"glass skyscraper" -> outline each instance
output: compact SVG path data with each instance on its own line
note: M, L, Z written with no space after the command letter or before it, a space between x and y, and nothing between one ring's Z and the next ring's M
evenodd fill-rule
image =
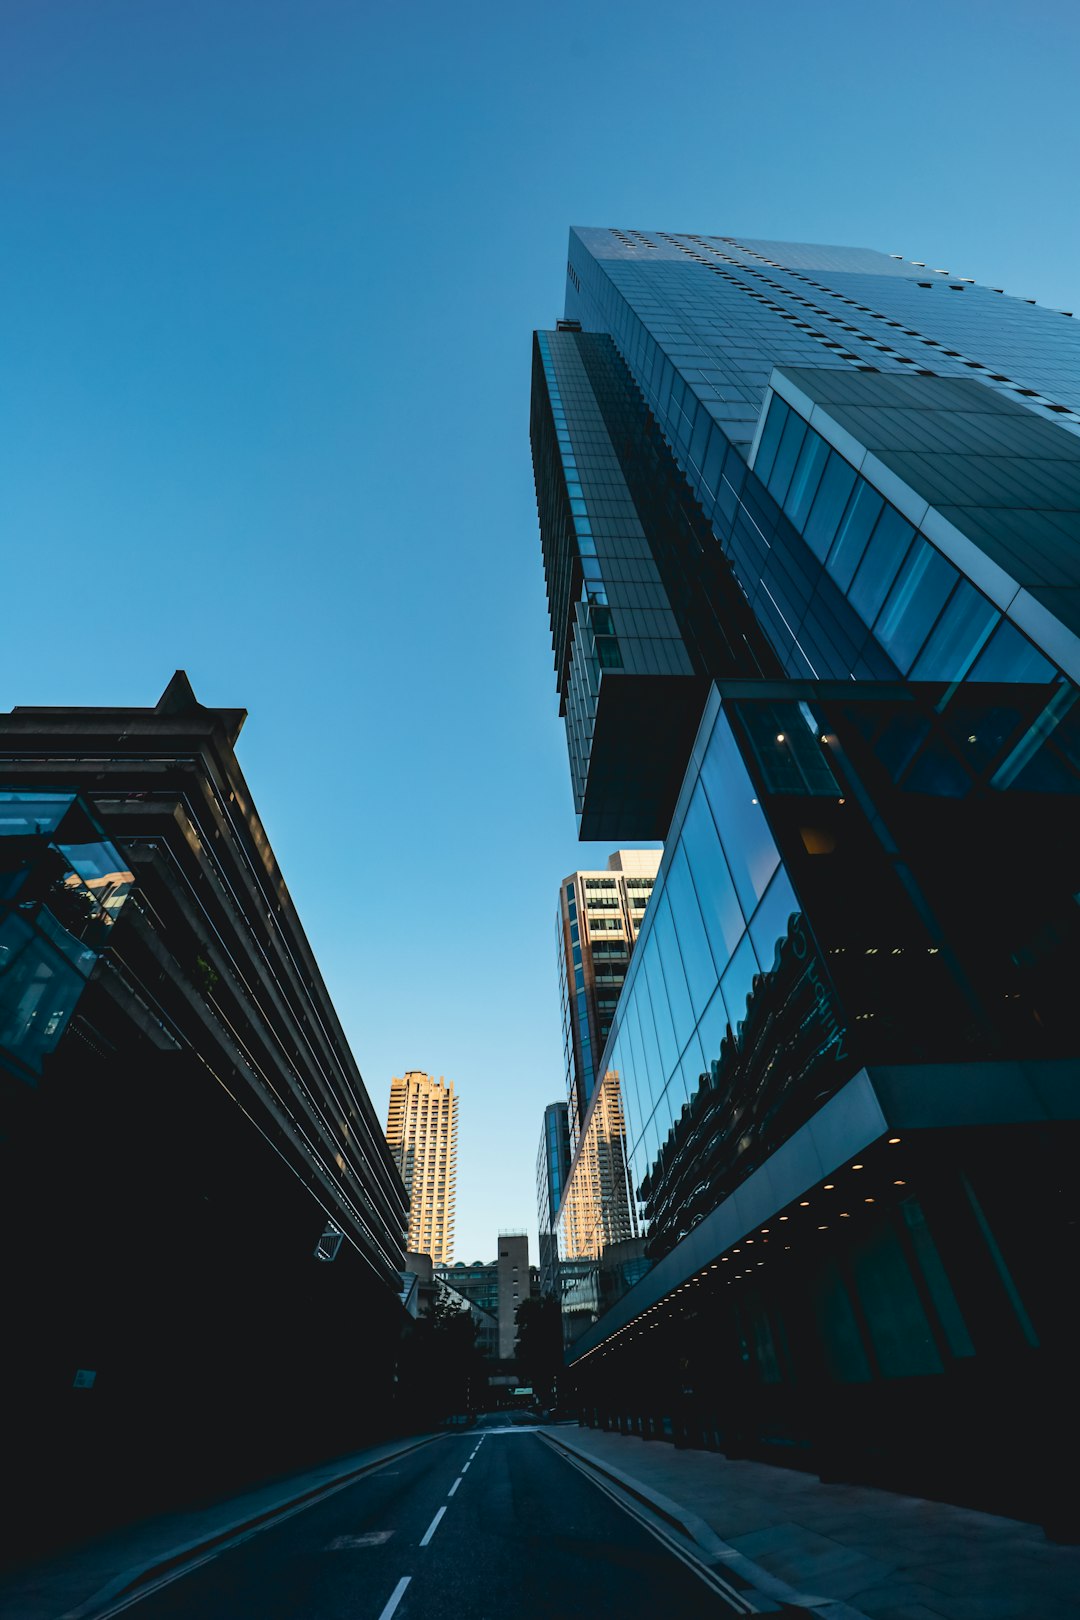
M582 837L665 838L664 860L596 1073L617 1077L636 1222L653 1268L627 1291L606 1285L602 1244L595 1264L598 1319L573 1345L579 1389L591 1414L734 1449L811 1453L823 1471L908 1479L1027 1512L1040 1510L1019 1484L1030 1426L997 1411L993 1458L979 1439L992 1382L1051 1405L1067 1400L1060 1370L1075 1348L1054 1279L1061 1196L1080 1118L1080 1044L1067 1011L1080 953L1076 827L1080 766L1080 330L1072 318L923 265L863 250L618 230L571 231L565 320L534 338L531 431L557 680ZM562 1201L592 1196L586 1118Z
M539 1288L542 1295L558 1295L558 1255L556 1222L570 1160L567 1102L555 1102L545 1107L536 1164L537 1209L539 1234Z

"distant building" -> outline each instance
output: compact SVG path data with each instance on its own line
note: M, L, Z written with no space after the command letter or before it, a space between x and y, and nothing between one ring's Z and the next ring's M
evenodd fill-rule
M469 1302L480 1331L478 1342L483 1353L493 1361L511 1361L515 1355L517 1310L522 1300L539 1294L539 1278L536 1268L530 1266L527 1233L500 1233L497 1260L490 1262L435 1267L435 1278Z
M558 1261L557 1228L558 1213L570 1164L568 1106L566 1102L555 1102L545 1109L537 1160L537 1207L539 1230L539 1286L541 1294L558 1295Z
M452 1265L440 1265L435 1268L436 1279L467 1301L478 1331L477 1344L482 1354L492 1361L499 1357L498 1294L498 1270L496 1262L467 1264L458 1262Z
M557 922L557 952L568 1111L569 1146L573 1154L595 1087L596 1068L608 1036L630 959L659 868L662 850L618 850L609 857L607 868L601 871L580 870L567 876L561 885Z
M521 1302L531 1295L531 1279L528 1238L525 1232L499 1233L498 1259L497 1263L498 1295L499 1359L512 1360L515 1354L517 1337L516 1313Z
M430 1255L435 1264L452 1264L455 1207L457 1103L453 1082L437 1081L422 1071L407 1071L402 1078L392 1078L386 1135L392 1154L410 1196L408 1247L413 1252Z

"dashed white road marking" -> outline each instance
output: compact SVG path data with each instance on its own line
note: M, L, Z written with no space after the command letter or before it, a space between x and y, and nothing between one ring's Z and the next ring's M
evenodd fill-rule
M353 1536L347 1535L339 1536L329 1543L326 1550L338 1550L380 1545L385 1543L392 1537L393 1531L374 1531Z
M448 1497L452 1497L456 1492L462 1481L463 1476L459 1476L455 1481L448 1493Z
M427 1546L431 1540L441 1521L446 1511L445 1504L437 1512L427 1531L419 1544L421 1548Z
M404 1576L399 1581L386 1605L379 1616L379 1620L391 1620L410 1581L412 1576Z

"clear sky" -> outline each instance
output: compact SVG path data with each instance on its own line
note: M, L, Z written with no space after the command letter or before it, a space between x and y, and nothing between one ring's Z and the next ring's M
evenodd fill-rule
M461 1094L457 1255L490 1258L499 1226L535 1228L534 1166L543 1105L563 1094L554 948L556 884L574 866L603 864L608 849L577 845L552 667L527 439L530 332L561 314L568 225L579 223L861 244L921 259L1057 307L1080 311L1080 216L1075 159L1080 10L1073 0L910 0L902 7L808 0L545 0L4 0L0 8L0 546L0 703L153 704L175 667L185 666L203 702L249 708L239 757L381 1117L393 1074L415 1066L454 1078Z

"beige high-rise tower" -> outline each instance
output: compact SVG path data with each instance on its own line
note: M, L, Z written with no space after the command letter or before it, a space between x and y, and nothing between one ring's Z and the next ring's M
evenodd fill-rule
M408 1250L430 1256L435 1264L452 1264L453 1254L456 1172L456 1143L457 1105L453 1082L437 1081L423 1071L406 1071L403 1078L392 1077L386 1137L410 1198Z

